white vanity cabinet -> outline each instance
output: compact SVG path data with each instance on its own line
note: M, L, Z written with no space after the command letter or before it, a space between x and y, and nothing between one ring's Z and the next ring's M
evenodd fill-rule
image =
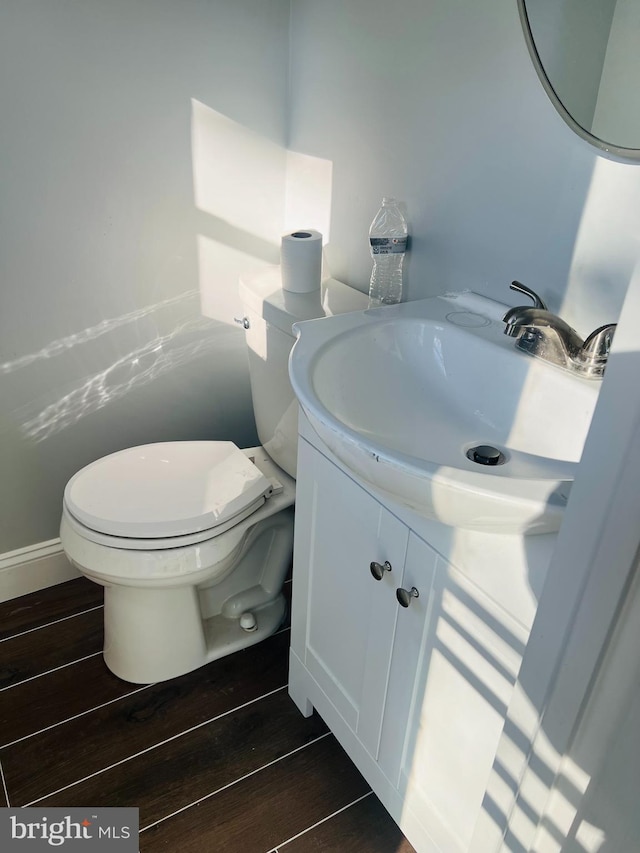
M302 437L299 444L289 693L305 716L315 707L419 853L462 853L469 849L527 635L522 626L410 528L412 527ZM398 589L406 591L405 608L397 600ZM378 581L370 569L370 563L377 563Z
M315 682L373 760L382 752L396 773L403 744L397 742L401 726L383 726L383 716L390 709L406 722L410 693L414 680L416 655L411 663L408 654L395 660L393 654L397 634L415 648L420 643L434 570L436 554L424 545L417 551L405 525L307 443L301 442L299 463L305 471L297 490L297 532L295 562L307 570L295 570L292 645ZM405 609L397 603L396 589L419 590L419 597L411 597ZM372 574L371 563L378 563L379 580ZM411 553L414 564L405 570L405 558Z

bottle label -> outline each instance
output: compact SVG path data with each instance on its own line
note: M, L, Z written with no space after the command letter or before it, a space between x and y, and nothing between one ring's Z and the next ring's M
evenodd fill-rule
M395 237L391 238L387 237L371 237L370 242L371 250L373 255L384 254L405 253L407 245L407 236L403 237Z

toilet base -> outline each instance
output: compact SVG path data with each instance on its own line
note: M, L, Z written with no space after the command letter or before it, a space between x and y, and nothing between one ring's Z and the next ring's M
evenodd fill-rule
M250 611L256 622L256 630L248 631L241 627L240 618L231 618L218 614L204 620L193 618L182 621L178 627L175 622L176 594L186 599L182 604L188 610L198 606L195 588L163 590L143 590L145 615L141 620L139 608L136 622L139 630L133 629L126 613L129 606L136 607L132 588L105 587L105 642L103 655L106 665L115 676L132 683L147 684L170 679L194 670L210 662L262 641L278 629L286 616L287 606L283 595L279 594L275 599ZM163 617L174 615L174 630L167 628L173 623L164 621ZM123 618L128 623L123 631ZM118 638L124 638L126 642L118 642ZM126 595L118 595L124 590Z
M286 603L281 591L291 563L293 539L293 509L289 507L259 521L250 528L227 574L214 582L201 585L157 586L130 586L102 581L105 588L104 609L104 661L116 677L132 683L147 684L171 679L196 669L212 661L263 640L279 628L286 613Z

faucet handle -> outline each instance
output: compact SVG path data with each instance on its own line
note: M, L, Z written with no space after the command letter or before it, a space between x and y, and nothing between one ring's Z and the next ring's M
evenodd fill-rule
M593 331L585 340L582 349L584 354L594 360L607 360L617 324L613 323L604 325Z
M511 290L521 293L532 299L535 308L543 310L548 310L546 304L538 294L530 288L523 284L517 281L513 281L510 286Z

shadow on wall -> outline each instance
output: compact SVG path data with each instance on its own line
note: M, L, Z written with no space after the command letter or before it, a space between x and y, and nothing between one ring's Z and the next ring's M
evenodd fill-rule
M483 802L484 816L504 832L502 846L489 848L510 853L548 853L629 853L637 848L640 829L637 799L640 788L640 745L636 734L640 717L639 664L637 652L640 635L640 574L636 565L618 620L613 626L585 696L580 698L581 706L577 719L565 706L562 717L538 723L546 708L529 698L537 690L528 677L517 684L517 723L511 708L504 727L500 751L493 764L490 786ZM519 775L515 769L525 756L527 763L526 775Z

